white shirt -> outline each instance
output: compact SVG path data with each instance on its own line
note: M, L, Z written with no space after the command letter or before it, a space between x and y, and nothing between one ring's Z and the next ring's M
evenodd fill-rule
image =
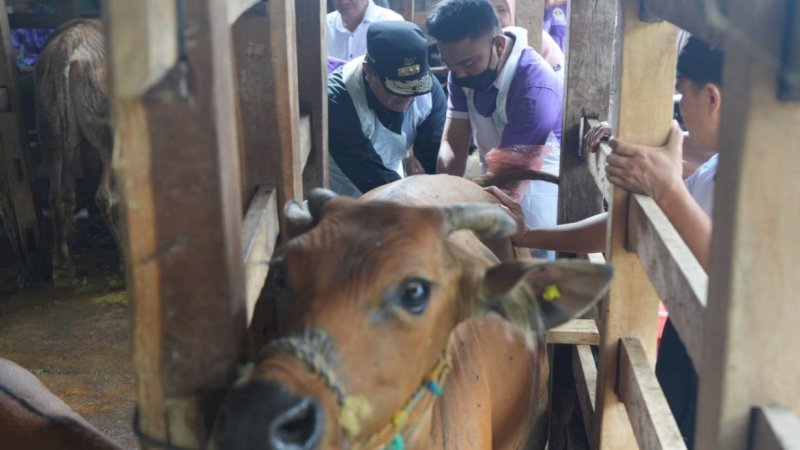
M714 154L711 158L696 169L694 173L685 180L685 185L694 199L709 216L712 216L714 196L715 180L718 164L718 154Z
M393 20L400 21L404 20L401 15L389 9L375 5L372 0L370 0L362 21L352 32L347 29L344 24L340 13L337 10L327 14L327 22L328 56L348 61L367 53L367 45L366 38L367 30L370 24L378 21Z

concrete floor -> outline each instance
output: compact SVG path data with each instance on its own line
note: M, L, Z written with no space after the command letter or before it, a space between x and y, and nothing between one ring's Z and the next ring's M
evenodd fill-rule
M131 361L131 338L130 309L121 274L116 273L113 255L109 256L109 250L84 249L75 251L76 261L82 282L68 288L56 288L50 283L43 283L8 294L8 275L13 276L13 269L6 268L2 271L7 276L3 286L7 292L0 294L0 356L14 361L33 372L54 393L91 423L127 449L140 449L131 427L135 402L135 387Z

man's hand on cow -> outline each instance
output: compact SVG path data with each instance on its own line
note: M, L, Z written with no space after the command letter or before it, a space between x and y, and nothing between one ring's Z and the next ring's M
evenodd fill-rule
M613 130L608 122L604 121L588 130L583 137L584 146L592 153L596 152L599 145L604 137L611 137Z
M527 231L527 225L525 224L523 212L521 206L504 192L495 186L490 186L484 189L495 196L500 202L502 207L510 213L514 219L517 225L517 231L511 238L513 243L518 246L523 246L521 242Z
M682 155L683 133L677 122L673 121L668 141L663 147L651 147L627 142L616 139L610 140L610 145L614 152L607 157L606 175L609 181L615 185L635 193L643 193L651 196L657 203L671 192L675 191L683 182L682 175Z

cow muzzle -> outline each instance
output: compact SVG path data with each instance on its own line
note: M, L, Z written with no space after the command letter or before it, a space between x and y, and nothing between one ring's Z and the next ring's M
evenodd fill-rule
M221 409L212 441L215 441L217 450L249 449L270 450L310 450L318 447L324 425L324 417L322 409L313 397L292 394L278 383L255 381L232 392Z

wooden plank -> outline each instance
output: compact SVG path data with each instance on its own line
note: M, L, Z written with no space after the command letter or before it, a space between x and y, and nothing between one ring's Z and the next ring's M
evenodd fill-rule
M110 57L110 69L113 74L113 88L119 98L134 98L144 93L167 73L175 64L178 58L178 30L175 0L138 0L134 1L105 1L104 6L109 17L126 18L128 20L116 20L113 34L116 40L114 53ZM188 35L186 40L193 40L196 36ZM190 45L196 41L186 43Z
M306 168L312 149L311 120L309 115L301 115L299 122L299 142L300 160L303 168Z
M326 7L325 0L295 0L297 12L296 17L298 30L303 30L297 37L297 64L300 113L310 117L310 134L311 142L310 153L301 159L305 165L303 172L303 186L306 196L314 187L328 187L328 115L326 54L327 56Z
M597 367L590 346L582 345L578 345L574 347L573 356L573 371L576 383L577 394L583 420L587 436L591 436L593 419L595 412L596 399Z
M795 355L800 355L800 340L797 336L797 318L800 314L797 256L800 252L800 209L792 206L797 204L797 172L800 168L800 103L778 101L778 67L783 31L775 19L786 15L788 2L784 0L745 1L728 0L728 12L733 28L739 33L727 35L725 69L723 84L726 93L732 93L722 106L720 137L720 163L717 175L709 279L708 309L706 316L701 380L714 380L700 383L696 445L701 449L745 449L751 407L773 403L784 404L800 416L800 366Z
M668 21L713 45L721 48L723 44L725 31L729 24L724 11L726 0L716 1L676 0L641 0L647 13Z
M232 26L238 19L239 17L256 4L264 0L226 0L228 4L227 15L228 13L228 24Z
M302 193L302 167L300 147L298 94L294 2L278 1L268 3L265 8L254 8L239 18L232 28L233 34L238 94L239 127L243 161L243 187L246 192L262 185L278 187L278 202L280 206L292 199L300 200Z
M40 29L47 29L56 28L70 19L56 14L41 14L19 13L9 14L8 17L11 29L27 28Z
M548 330L547 337L547 344L553 344L593 345L597 345L600 341L599 335L595 321L591 319L574 319L555 328Z
M608 232L607 258L615 268L615 276L607 296L600 306L600 361L598 367L597 408L593 442L599 449L612 449L637 448L624 405L618 400L615 388L617 382L619 338L634 337L639 339L651 364L655 359L657 326L658 298L635 254L628 253L625 247L628 215L628 192L615 187L610 202ZM662 145L667 138L671 123L676 56L676 29L668 23L646 24L639 21L639 0L621 0L616 43L611 109L611 122L618 136L623 139L647 145Z
M538 52L541 52L542 44L542 39L541 39L544 15L544 0L518 0L516 4L516 14L515 23L517 27L525 28L528 32L529 45Z
M602 211L603 195L595 186L589 166L586 161L589 156L582 151L583 117L598 118L607 118L610 92L613 47L607 44L613 41L616 16L616 0L572 0L568 7L569 30L566 55L563 126L562 133L558 223L573 223Z
M7 13L3 10L0 14L0 40L2 40L2 52L0 52L0 89L5 100L0 116L0 186L1 205L0 210L9 240L16 253L23 271L23 278L32 275L37 271L39 262L37 256L36 249L41 247L41 237L36 206L33 193L33 181L29 151L29 144L21 120L22 110L18 90L16 60L13 52ZM0 7L5 8L5 2L0 2Z
M779 405L770 405L757 408L753 411L753 426L749 448L753 450L800 450L800 421L790 408Z
M651 450L670 449L685 449L686 447L677 424L673 416L654 373L653 368L639 340L635 338L622 338L620 342L619 377L619 397L624 403L632 422L639 448Z
M632 195L628 240L630 249L636 252L644 269L670 313L670 318L687 350L695 367L700 367L706 299L708 276L668 219L651 198L643 195Z
M268 263L271 259L279 232L279 220L276 194L275 190L262 186L257 191L247 210L243 222L243 235L242 248L245 276L245 290L247 310L247 320L249 325L252 318L254 308L265 282L269 268Z
M183 448L198 448L205 439L201 406L205 396L228 385L239 359L246 328L246 311L241 248L242 217L230 49L231 45L224 1L186 1L186 30L193 30L187 45L186 60L142 98L131 99L113 90L115 125L114 165L120 184L126 243L128 286L133 306L134 367L137 375L138 426L146 436ZM122 63L116 50L131 51L131 29L147 30L163 21L141 16L116 15L126 11L112 8L107 16L111 57ZM132 67L147 57L133 55L129 61ZM143 52L149 51L146 46L133 46ZM112 76L126 77L117 69Z
M404 20L409 21L413 21L415 11L417 10L415 4L415 0L388 0L387 3L389 8L403 16ZM423 0L423 6L427 3Z

